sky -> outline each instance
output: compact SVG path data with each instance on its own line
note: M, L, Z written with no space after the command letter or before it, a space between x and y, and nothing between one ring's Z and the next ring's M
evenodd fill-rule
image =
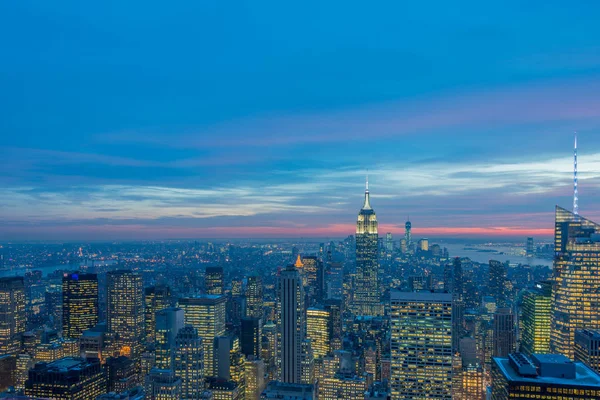
M120 2L38 1L0 1L0 240L112 240L119 239L344 237L353 233L368 173L372 205L378 216L381 232L400 234L409 215L415 237L549 237L553 231L554 205L572 208L573 131L579 135L580 214L600 221L600 31L598 2L530 1L481 2L235 1Z

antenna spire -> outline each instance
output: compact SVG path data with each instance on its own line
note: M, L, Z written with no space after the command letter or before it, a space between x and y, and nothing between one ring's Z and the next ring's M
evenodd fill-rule
M579 215L578 202L578 188L577 165L577 132L575 132L574 137L574 189L573 208L573 212L575 215Z
M366 191L370 190L369 189L369 182L368 177L368 173L367 171L366 178Z

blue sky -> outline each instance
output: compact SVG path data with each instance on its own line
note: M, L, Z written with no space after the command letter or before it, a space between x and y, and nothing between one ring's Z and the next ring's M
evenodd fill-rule
M573 130L580 136L580 213L600 220L600 137L600 5L595 2L464 2L376 2L207 2L105 2L101 3L24 1L0 3L0 108L1 240L221 237L344 236L351 233L362 201L365 174L369 172L373 204L384 231L399 232L409 213L417 235L549 235L553 226L553 205L571 206Z

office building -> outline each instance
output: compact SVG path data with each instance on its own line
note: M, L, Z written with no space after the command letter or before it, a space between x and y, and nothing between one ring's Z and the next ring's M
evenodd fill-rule
M506 265L498 261L494 260L489 260L489 281L488 286L489 294L496 299L496 303L498 307L506 307L507 305L506 289L507 269Z
M241 351L245 356L253 356L257 358L261 357L262 334L261 331L261 320L258 318L249 317L247 318L242 318L241 323L240 335Z
M440 399L451 399L452 391L453 354L452 349L452 295L447 293L407 292L391 291L391 399L419 398Z
M455 364L457 367L454 372L454 379L452 400L483 400L485 391L484 376L484 372L483 368L477 359L466 357L455 357Z
M259 276L249 276L246 289L246 315L250 317L263 319L263 287L262 278Z
M115 334L116 336L120 354L131 357L135 359L141 355L142 347L142 340L144 333L143 293L142 278L140 274L127 270L115 270L107 273L107 325L108 331Z
M85 330L92 328L98 323L98 280L96 274L71 273L63 275L62 286L62 310L63 336L69 338L78 339Z
M145 384L146 400L181 400L182 379L176 376L173 370L164 370L153 368L146 377Z
M452 305L453 315L453 351L455 352L459 350L459 343L465 332L464 325L465 295L463 273L462 263L460 257L455 257L452 263L451 291L453 303Z
M342 301L338 299L328 299L324 301L324 308L329 314L329 326L328 326L331 350L340 350L342 347L343 338L342 323Z
M598 373L600 373L600 332L596 330L578 329L575 334L575 342L574 357L575 361L579 361L584 363Z
M213 396L213 400L242 400L245 394L245 390L241 389L236 382L229 380L222 379L216 378L209 378L207 381L207 388L211 391Z
M429 291L433 289L432 275L418 274L420 275L413 275L409 276L409 290L412 291L423 291L421 290Z
M288 383L301 383L302 377L302 344L305 338L305 332L306 328L305 321L304 293L302 281L299 271L294 265L289 265L285 270L281 271L278 283L278 299L279 317L277 321L278 325L278 357L277 361L280 374L280 381Z
M0 355L17 354L20 348L21 342L21 337L26 329L26 314L25 305L26 303L24 281L22 277L7 277L5 278L0 278Z
M382 314L382 307L380 303L379 278L378 277L379 268L378 235L378 224L375 212L370 205L370 196L367 183L367 187L365 193L365 198L363 206L358 214L356 230L356 276L353 294L353 299L352 310L354 314L366 316L377 316Z
M574 346L575 330L580 329L588 329L595 330L600 329L600 225L556 206L555 225L555 255L553 272L554 276L554 286L552 294L551 343L551 351L563 354L572 359L574 355Z
M307 309L307 314L306 318L307 324L307 337L310 341L314 358L320 358L325 356L331 352L331 326L332 324L330 311L322 307L312 307Z
M405 231L404 244L405 248L403 252L404 253L412 253L412 232L411 234L412 226L410 220L407 220L405 224Z
M206 376L215 376L216 372L214 366L214 348L213 344L215 337L222 336L225 334L226 308L226 296L206 295L205 296L184 298L179 299L178 306L184 310L185 324L193 326L197 331L199 336L202 340L204 348L204 364Z
M494 358L492 369L491 400L537 399L552 400L575 400L579 399L594 400L600 399L600 377L597 373L581 362L573 362L563 355L557 354L534 354L528 357L520 353L514 353L505 358Z
M178 333L184 326L184 311L180 308L169 307L161 310L156 313L156 332L155 336L156 340L156 348L155 352L156 356L155 367L159 369L171 369L175 350L175 340Z
M193 326L188 326L179 330L175 339L175 350L173 368L176 376L182 380L181 399L187 400L198 399L202 399L202 389L204 382L204 348L202 343L202 339L198 336L197 330Z
M308 304L311 305L320 304L326 296L325 281L325 269L322 261L315 256L307 256L302 258L302 262L305 276L306 276L306 284L305 291L308 298Z
M272 381L268 383L266 388L261 395L261 399L295 400L312 400L316 398L315 389L314 385L294 383L288 383L277 381Z
M534 288L526 291L523 296L522 305L522 328L520 349L523 354L530 355L536 353L550 353L550 347L551 309L551 301L552 283L548 281L538 283Z
M265 387L265 365L263 361L250 356L245 362L245 368L244 366L246 387L245 392L245 400L256 400L260 399L260 396Z
M123 356L116 357L108 357L104 365L104 368L107 379L107 391L110 392L120 393L128 391L138 386L140 383L138 379L138 372L135 362L130 358Z
M326 377L318 384L318 396L319 400L336 400L340 399L351 400L365 400L365 393L368 389L366 380L362 377L352 376L348 376L341 374L337 374L333 377Z
M516 328L514 315L510 308L499 308L494 315L493 347L493 357L506 357L511 353L515 352L516 338Z
M29 370L27 381L25 383L24 394L32 398L47 398L57 400L94 399L107 391L107 384L105 375L98 359L64 358L50 363L41 362L36 364L33 369Z
M205 293L208 295L217 295L219 296L224 294L224 275L222 267L207 267L205 275Z
M144 292L144 297L145 309L144 313L145 325L145 339L147 343L155 343L156 324L155 313L163 309L170 307L172 304L171 292L169 286L163 285L147 287Z
M526 250L525 250L527 258L528 257L533 257L535 254L534 240L533 237L528 237L526 241Z

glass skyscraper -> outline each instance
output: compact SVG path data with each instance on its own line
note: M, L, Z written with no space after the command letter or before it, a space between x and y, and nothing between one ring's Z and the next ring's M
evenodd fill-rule
M142 338L144 333L143 292L142 279L141 275L130 270L119 270L107 272L107 323L108 331L116 335L120 350L121 355L129 356L135 359L141 355L142 345Z
M8 277L4 278L0 278L0 355L12 354L16 354L19 350L21 342L21 337L26 328L25 293L24 281L22 277Z
M579 329L600 329L600 225L557 206L555 218L555 236L554 285L552 296L551 341L552 350L573 359L575 331Z
M550 335L551 303L551 293L552 291L551 282L539 282L536 287L525 292L523 296L522 313L522 328L521 351L527 355L538 353L550 353Z
M62 283L62 307L63 337L69 338L78 339L85 330L92 328L98 323L98 280L96 274L71 273L63 276Z

